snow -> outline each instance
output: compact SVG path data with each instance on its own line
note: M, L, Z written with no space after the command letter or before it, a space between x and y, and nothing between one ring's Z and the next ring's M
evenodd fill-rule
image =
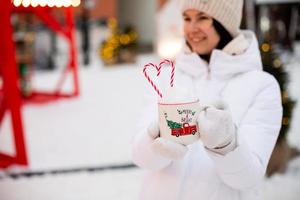
M142 72L142 68L145 63L158 61L158 57L153 54L139 56L136 64L117 65L112 67L105 67L97 60L87 68L80 67L80 98L66 99L42 105L29 104L24 107L23 112L27 148L30 166L26 167L13 166L5 170L0 171L0 200L22 200L26 199L35 200L54 200L58 199L69 200L83 200L106 199L130 200L137 199L141 170L137 168L121 169L112 169L93 171L81 171L65 173L49 173L29 177L23 176L14 179L8 176L9 173L45 171L60 169L69 169L81 167L87 167L124 164L131 163L130 150L130 144L134 129L135 119L142 104L142 99L139 95L143 90L144 78ZM300 177L300 157L291 162L286 174L277 174L270 178L265 180L263 187L265 200L275 200L279 199L294 200L299 199ZM295 99L299 99L300 95L299 91L300 59L300 49L297 48L298 54L294 56L287 68L291 77L290 92ZM40 72L34 75L34 84L36 89L53 89L61 71L57 71L44 73ZM295 146L300 148L299 122L300 114L298 104L296 108L289 137L289 141ZM1 127L0 142L1 149L13 153L10 145L11 139L9 135L9 122L5 122L6 125ZM71 90L68 84L64 90Z
M8 179L0 181L0 200L33 200L37 199L58 200L58 199L65 200L85 200L104 199L111 200L115 199L122 200L132 200L137 198L138 182L140 174L138 170L127 170L125 171L115 171L113 172L107 171L99 173L88 173L84 172L73 174L56 175L48 176L48 175L29 178L21 178L16 180L12 179Z
M290 162L287 170L285 174L276 174L271 177L270 178L265 180L263 187L264 195L264 199L269 200L280 200L284 199L291 200L299 200L300 192L299 187L300 189L300 158L298 157Z
M142 103L140 95L142 88L141 83L145 81L141 70L143 65L142 63L151 61L149 56L144 56L138 64L132 65L117 66L105 68L94 66L85 69L81 68L80 72L81 88L81 93L78 98L66 99L43 105L28 104L24 108L23 113L30 167L30 170L43 170L47 169L93 166L103 165L113 163L123 163L130 162L130 142L136 117ZM48 73L37 73L34 80L35 89L50 89L54 84L57 79L59 71ZM66 90L70 89L67 85ZM153 56L150 56L153 61Z

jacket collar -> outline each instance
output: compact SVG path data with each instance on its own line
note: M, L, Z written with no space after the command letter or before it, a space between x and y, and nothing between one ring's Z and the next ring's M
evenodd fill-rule
M253 32L249 31L241 31L241 34L232 40L222 51L217 49L213 50L210 61L210 63L208 63L199 57L196 53L190 52L186 49L177 57L176 62L176 67L181 71L193 77L205 77L209 76L214 79L228 79L238 74L244 73L249 71L258 70L262 70L262 63L257 40Z

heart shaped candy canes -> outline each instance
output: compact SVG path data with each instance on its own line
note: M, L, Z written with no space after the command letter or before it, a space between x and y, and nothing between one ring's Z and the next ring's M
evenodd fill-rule
M170 86L173 87L174 78L174 74L175 70L174 63L172 61L165 59L158 66L152 63L149 63L144 66L143 72L146 78L151 85L160 97L162 98L162 94L161 92L156 85L152 80L148 74L147 71L148 67L154 67L157 71L157 76L159 76L161 72L161 68L165 65L170 65L172 69L171 71L170 82Z

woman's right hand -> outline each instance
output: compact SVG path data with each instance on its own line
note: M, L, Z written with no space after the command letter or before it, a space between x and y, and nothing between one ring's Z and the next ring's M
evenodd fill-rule
M153 122L148 128L147 133L148 131L148 134L152 139L151 149L157 154L167 159L174 160L178 160L183 158L187 152L188 148L185 146L181 144L159 137L159 127L157 122Z

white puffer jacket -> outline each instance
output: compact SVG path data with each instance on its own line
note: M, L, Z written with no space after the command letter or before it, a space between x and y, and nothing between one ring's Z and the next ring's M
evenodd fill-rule
M219 50L213 50L209 66L195 54L181 54L176 60L176 70L174 84L193 89L203 104L207 103L214 99L222 98L228 104L234 121L237 126L237 135L238 145L235 150L230 152L224 156L211 152L204 148L200 140L188 146L189 150L185 157L178 161L170 161L156 155L150 148L150 139L146 132L148 125L157 118L157 99L153 98L145 108L144 115L141 119L139 132L133 140L133 161L146 171L139 199L144 200L254 200L261 199L260 185L263 179L270 156L275 144L281 125L282 110L280 90L277 82L272 76L262 71L262 64L257 41L255 35L249 31L243 31L242 36L247 39L249 44L244 53L234 56ZM229 51L236 42L234 39L227 49Z

